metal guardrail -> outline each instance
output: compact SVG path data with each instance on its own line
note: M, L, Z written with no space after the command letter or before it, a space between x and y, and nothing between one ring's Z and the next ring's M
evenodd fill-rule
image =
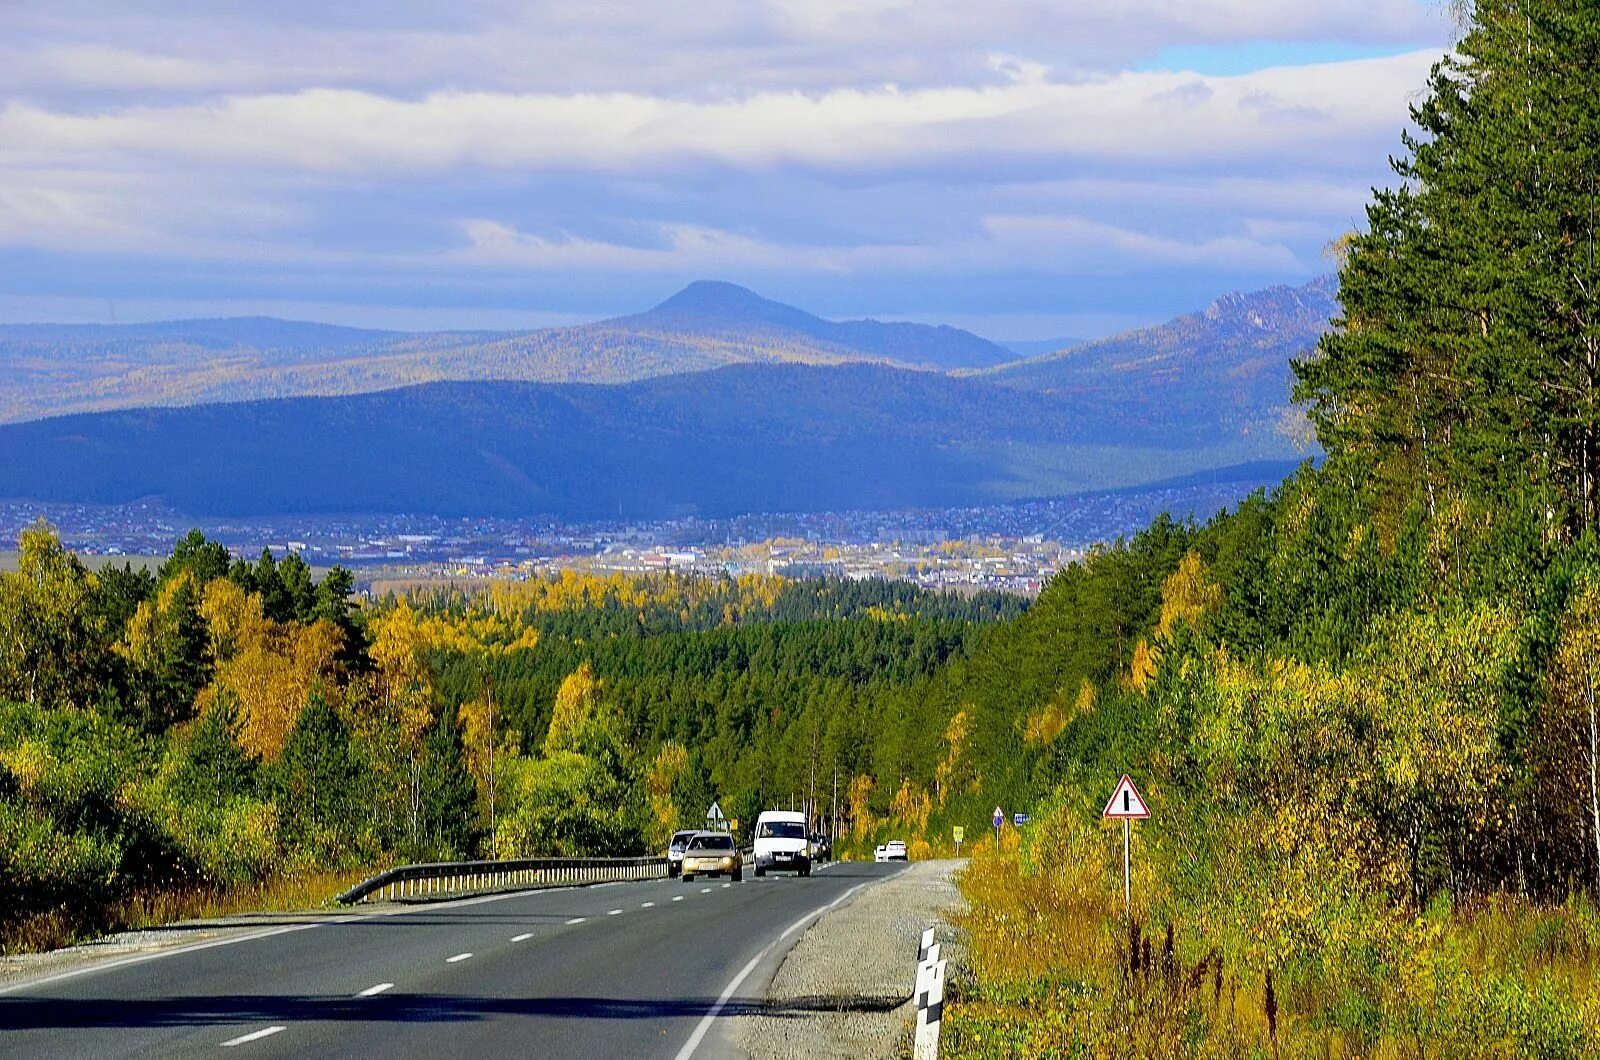
M632 858L549 858L400 865L368 878L337 897L336 902L349 905L375 895L390 899L419 898L516 887L553 887L660 878L667 876L667 860L662 857L640 857Z

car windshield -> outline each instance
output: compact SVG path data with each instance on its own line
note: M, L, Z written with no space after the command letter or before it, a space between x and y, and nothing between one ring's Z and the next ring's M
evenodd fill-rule
M690 842L688 849L693 850L717 850L722 851L734 849L731 837L724 835L695 836Z
M805 835L803 825L797 822L769 821L762 822L758 829L757 838L803 839Z

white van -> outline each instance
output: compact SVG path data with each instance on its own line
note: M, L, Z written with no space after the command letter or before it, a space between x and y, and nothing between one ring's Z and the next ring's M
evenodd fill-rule
M811 868L810 845L807 835L805 814L799 812L774 810L761 813L758 817L753 835L753 855L755 875L759 877L770 871L795 871L802 876L809 876Z

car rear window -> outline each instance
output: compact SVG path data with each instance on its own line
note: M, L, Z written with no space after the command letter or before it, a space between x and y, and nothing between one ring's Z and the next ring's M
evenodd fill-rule
M693 850L733 850L733 843L730 836L697 836L690 841L688 849Z
M805 837L803 825L796 822L770 821L761 823L758 829L756 838L762 838L801 839Z

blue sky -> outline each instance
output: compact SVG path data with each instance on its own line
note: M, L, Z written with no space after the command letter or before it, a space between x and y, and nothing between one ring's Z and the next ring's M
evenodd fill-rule
M255 313L391 327L515 327L587 319L643 308L696 278L728 279L824 314L951 322L1002 340L1097 335L1197 307L1221 291L1303 280L1329 268L1323 248L1360 222L1369 187L1385 182L1407 109L1454 30L1444 3L1412 0L660 0L651 4L557 0L351 1L4 0L0 51L0 320L108 321Z

